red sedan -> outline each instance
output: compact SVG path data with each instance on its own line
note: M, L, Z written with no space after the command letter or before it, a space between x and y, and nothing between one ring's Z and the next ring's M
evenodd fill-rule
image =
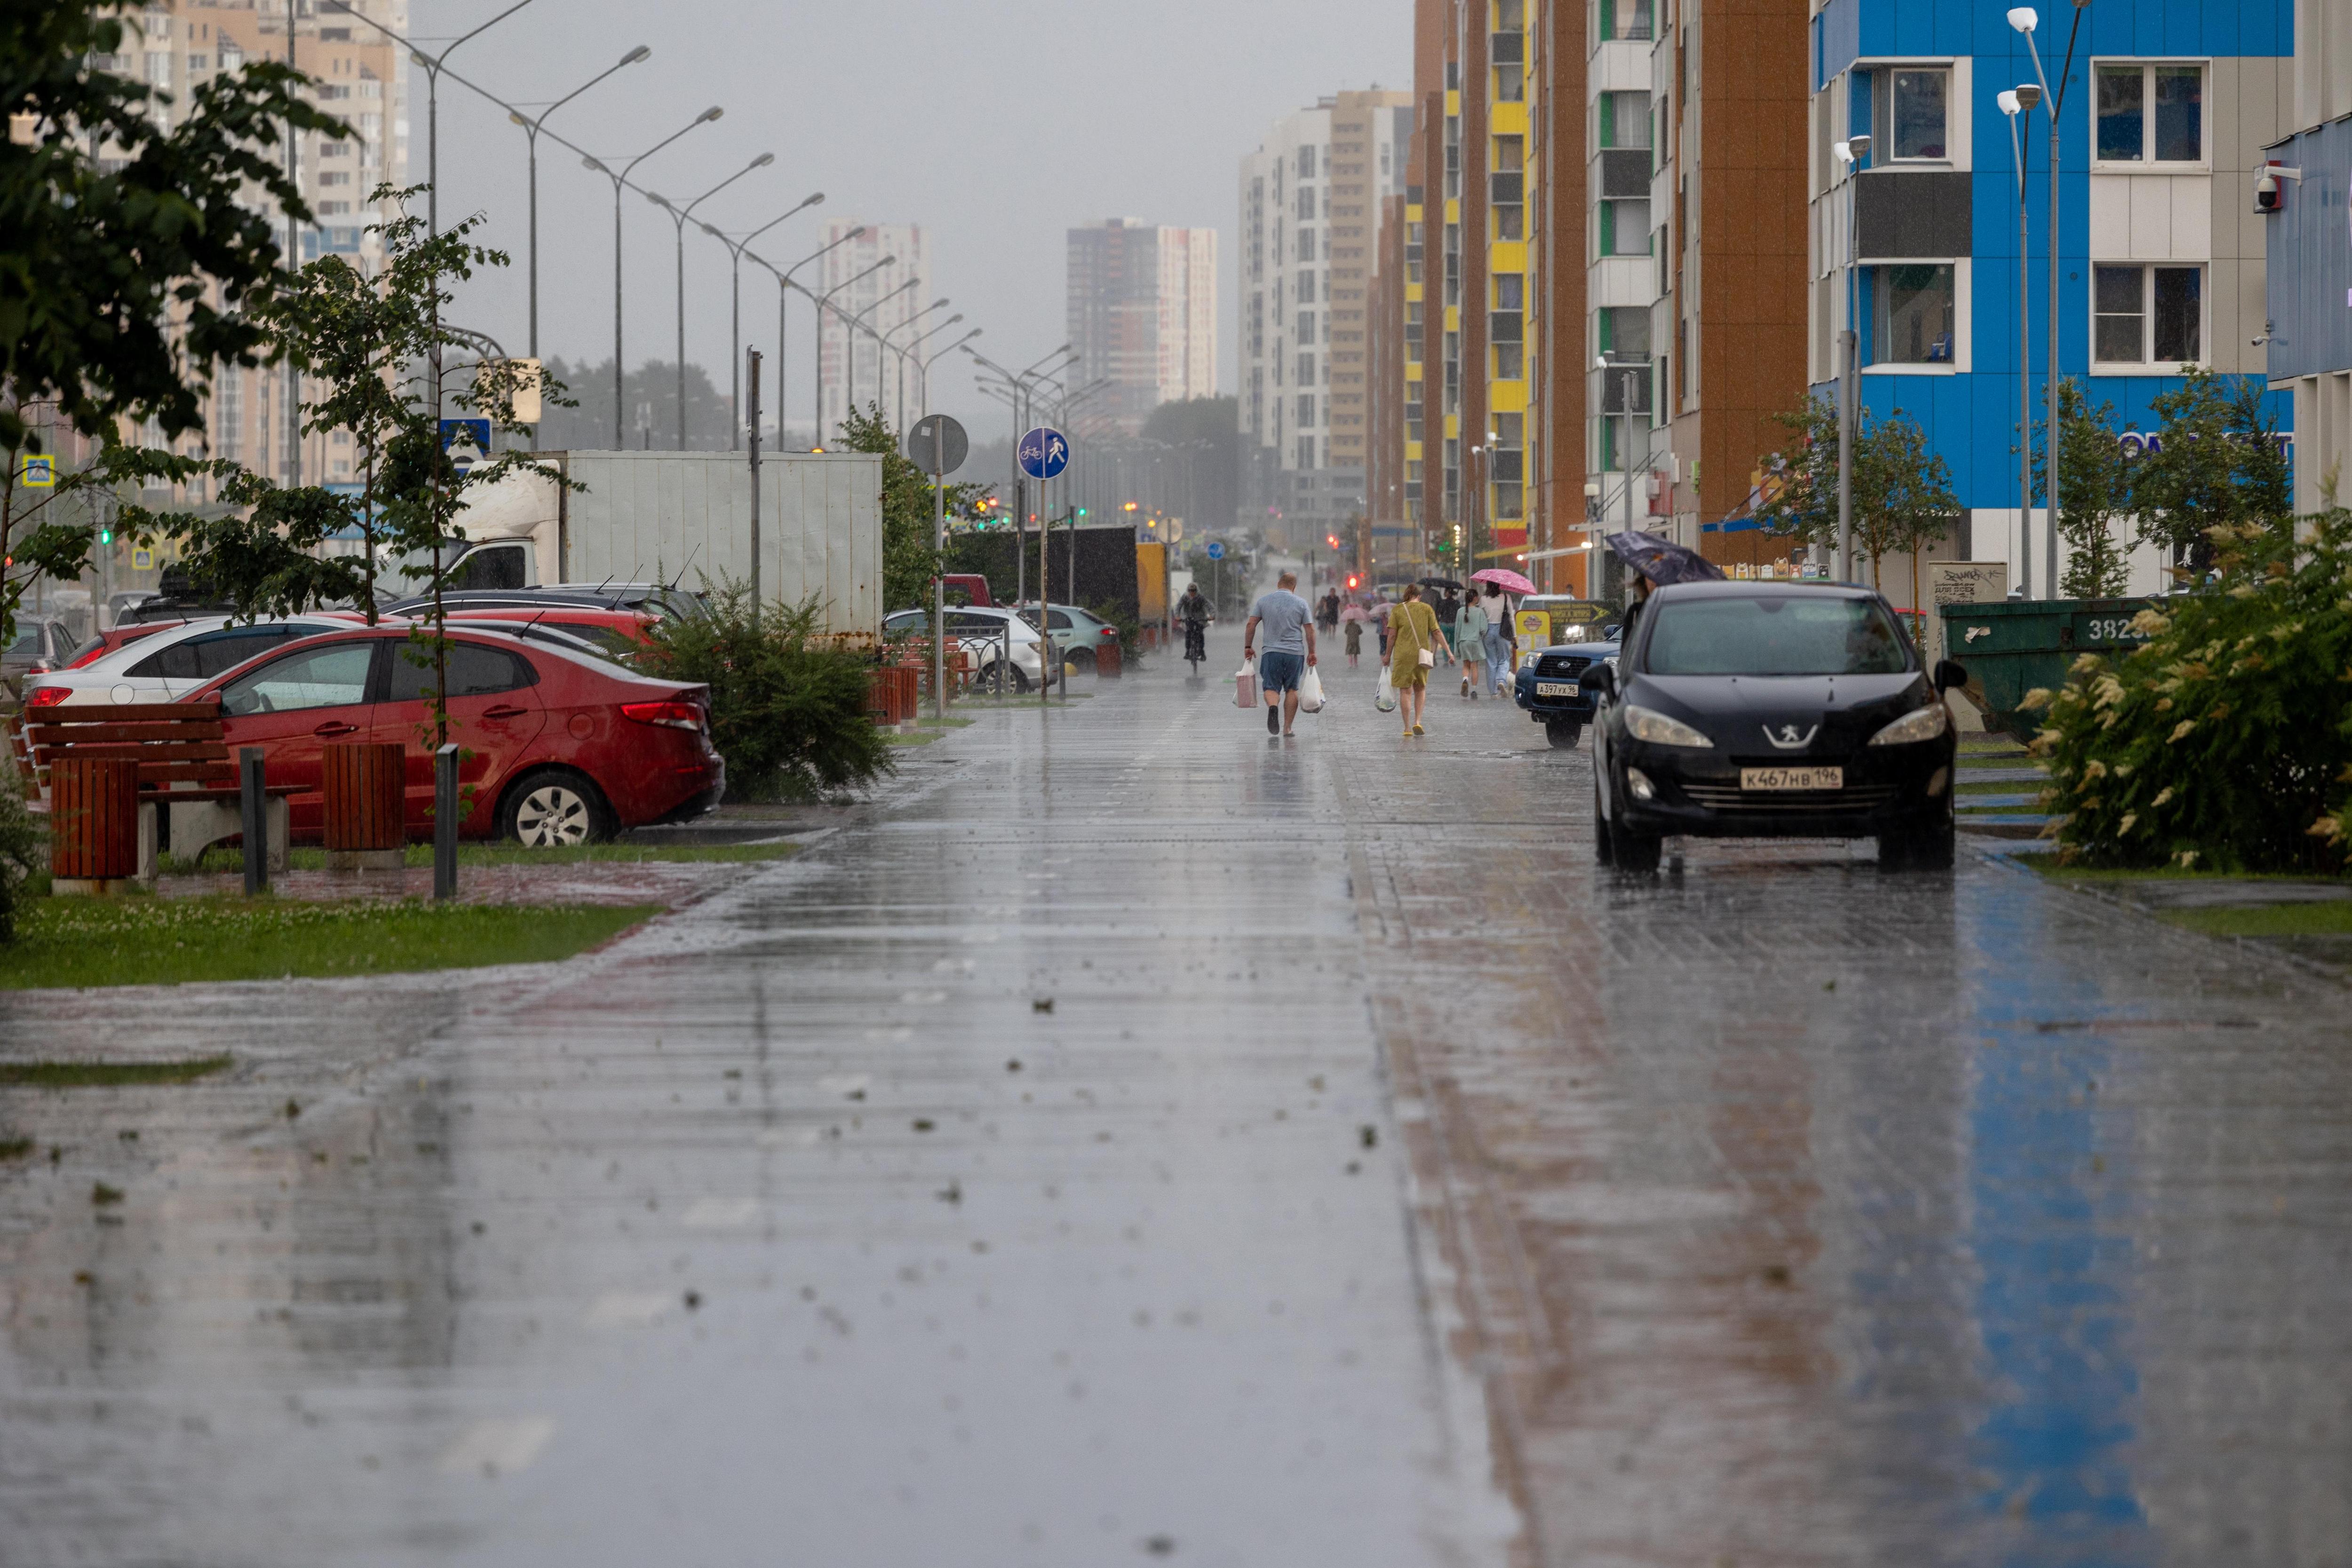
M503 634L453 626L447 662L449 740L461 746L460 782L471 794L460 834L549 847L606 838L621 828L688 819L713 808L724 794L725 763L709 739L707 687L642 678L592 656L563 652ZM407 748L406 823L413 837L431 835L433 724L426 693L434 678L404 624L321 636L217 678L188 700L221 701L227 747L261 746L268 784L292 786L290 830L298 840L322 835L323 746L331 742L398 742Z

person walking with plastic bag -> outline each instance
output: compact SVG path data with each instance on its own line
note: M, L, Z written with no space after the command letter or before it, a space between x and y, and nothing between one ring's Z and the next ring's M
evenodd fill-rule
M1422 598L1422 585L1414 583L1404 587L1402 600L1391 611L1385 666L1389 683L1394 687L1399 701L1405 737L1423 735L1427 680L1441 650L1449 663L1458 662L1446 644L1434 611Z
M1297 573L1286 571L1279 575L1276 587L1260 597L1244 626L1244 661L1249 660L1261 626L1266 637L1265 655L1258 667L1259 685L1267 708L1267 732L1289 738L1300 703L1299 686L1306 673L1316 662L1316 635L1311 605L1296 593Z

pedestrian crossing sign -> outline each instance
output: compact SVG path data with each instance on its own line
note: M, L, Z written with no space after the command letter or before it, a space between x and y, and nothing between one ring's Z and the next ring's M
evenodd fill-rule
M22 460L21 483L28 488L49 488L55 485L55 458L47 455L28 455Z

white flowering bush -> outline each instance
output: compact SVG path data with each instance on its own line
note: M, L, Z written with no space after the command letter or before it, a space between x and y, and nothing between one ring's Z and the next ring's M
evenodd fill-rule
M2352 847L2352 512L2335 508L2295 530L2252 523L2208 530L2219 579L2210 589L2168 600L2134 623L2147 641L2121 657L2082 656L2061 689L2030 692L2025 706L2045 715L2033 748L2050 767L2044 804L2057 816L2062 859L2089 866L2342 873Z

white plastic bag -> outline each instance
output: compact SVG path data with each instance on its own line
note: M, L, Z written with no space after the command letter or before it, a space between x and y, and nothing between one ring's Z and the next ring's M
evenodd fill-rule
M1378 710L1384 713L1396 711L1398 700L1390 668L1385 665L1381 667L1375 696L1375 705Z
M1307 713L1318 712L1324 705L1325 697L1318 668L1310 664L1307 668L1298 687L1299 711Z
M1236 706L1244 710L1255 708L1258 703L1257 675L1255 664L1245 660L1236 673Z

